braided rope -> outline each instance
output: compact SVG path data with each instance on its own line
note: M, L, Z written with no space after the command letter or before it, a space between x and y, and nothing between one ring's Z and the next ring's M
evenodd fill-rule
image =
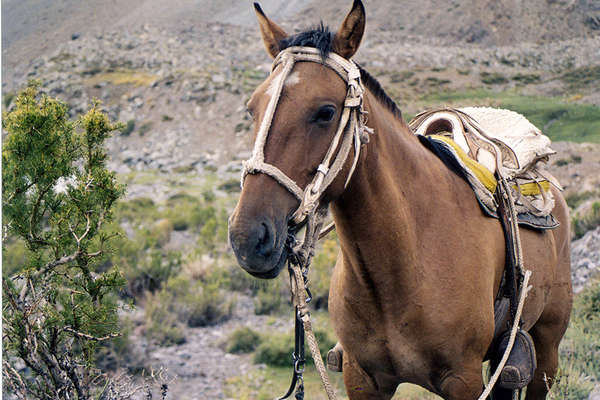
M520 324L522 311L525 299L531 287L528 286L529 279L532 273L530 270L523 271L523 259L521 243L516 212L513 199L510 188L505 178L499 174L499 182L502 188L501 194L506 197L506 201L509 211L509 223L512 234L512 245L515 250L516 259L515 263L519 276L523 276L519 301L508 343L502 358L484 391L478 400L485 400L495 385L506 362L512 350L518 329ZM519 391L514 389L512 397Z
M516 335L519 327L519 323L521 316L525 299L531 287L528 286L529 279L532 273L530 270L525 271L525 275L518 305L517 311L507 346L502 358L484 391L479 397L478 400L484 400L489 396L497 381L503 368L507 361L515 341Z
M294 275L294 284L292 284L292 292L303 324L310 350L317 370L320 376L323 387L327 394L329 400L336 400L335 392L330 382L328 374L324 364L322 358L316 337L312 328L312 324L310 319L310 315L306 301L306 289L302 272L300 266L297 264L292 264L292 268Z

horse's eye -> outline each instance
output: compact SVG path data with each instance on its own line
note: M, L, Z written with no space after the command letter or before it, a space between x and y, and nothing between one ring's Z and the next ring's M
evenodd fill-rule
M326 123L331 122L335 114L336 110L336 108L332 105L327 105L320 107L314 115L311 121L322 124Z

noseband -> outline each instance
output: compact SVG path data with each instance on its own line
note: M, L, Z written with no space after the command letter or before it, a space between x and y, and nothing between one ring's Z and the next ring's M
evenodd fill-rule
M277 79L275 92L270 99L264 116L261 122L251 158L244 162L241 180L243 186L246 175L262 173L270 176L283 186L300 201L300 205L294 213L292 219L295 224L300 224L316 211L323 194L342 169L348 157L351 147L354 146L354 160L345 182L345 188L352 176L359 158L361 145L368 142L368 134L373 131L365 125L367 112L363 108L363 99L364 89L361 79L360 71L354 62L346 59L332 52L324 59L319 50L309 47L290 47L280 52L273 62L271 73L282 63L283 69ZM264 161L264 150L271 125L285 81L291 72L296 62L308 62L325 65L337 73L347 84L347 91L341 118L334 137L312 180L303 190L289 177L273 164L269 164Z

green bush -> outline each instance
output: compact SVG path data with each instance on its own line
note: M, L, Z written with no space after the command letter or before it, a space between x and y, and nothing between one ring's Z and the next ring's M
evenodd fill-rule
M212 206L205 205L203 201L198 198L183 194L179 194L170 198L167 202L167 210L165 214L173 223L175 230L180 231L190 229L197 231L201 229L204 225L216 216L216 209Z
M275 313L282 311L283 307L288 305L289 294L286 293L287 291L282 282L280 278L267 282L263 285L260 285L255 295L254 300L255 314L259 315L263 315Z
M309 274L309 284L313 297L312 306L316 309L327 309L330 283L331 276L336 262L339 250L337 242L337 237L335 233L330 233L328 238L324 239L321 247L314 258Z
M265 335L261 343L256 350L254 357L254 362L266 364L272 366L276 366L283 367L291 365L291 355L294 349L294 341L292 332L287 334L277 334Z
M218 189L224 191L228 193L237 193L241 191L240 183L239 179L230 179L218 185Z
M7 240L3 240L2 245L3 246L2 253L2 276L5 278L12 276L22 270L26 265L28 257L29 257L25 241L17 238L7 238Z
M138 132L140 136L143 136L152 129L153 123L150 121L144 123L139 127Z
M69 120L67 105L38 92L39 84L33 82L17 96L13 110L3 115L2 125L5 135L2 152L2 201L3 244L24 243L27 252L17 246L6 254L11 270L20 272L18 276L4 276L2 288L3 310L3 377L5 385L17 398L95 398L94 380L107 378L93 369L98 343L107 341L119 334L117 293L125 283L121 273L117 268L107 270L103 262L115 236L105 228L112 218L113 205L124 192L124 187L118 183L114 174L106 169L107 154L103 146L110 134L121 127L110 122L97 103L75 122Z
M13 92L8 92L3 95L3 102L5 109L8 109L12 103L15 97L15 93Z
M170 277L174 276L180 271L182 262L180 253L175 251L164 252L157 249L153 249L145 252L138 242L124 240L124 246L120 247L123 249L115 261L122 265L123 272L128 283L129 295L136 296L142 295L147 291L153 292L161 288Z
M560 359L559 363L560 369L551 392L551 398L581 400L587 399L590 392L596 384L600 384L600 280L595 280L582 292L575 297L574 304L569 326L560 346Z
M213 254L219 248L225 249L227 245L227 222L228 216L226 210L222 209L217 213L217 210L211 206L206 209L207 217L204 224L199 232L199 250Z
M593 191L586 191L582 192L574 192L569 194L565 196L565 199L570 208L574 210L582 203L586 200L598 195L598 193Z
M146 320L149 327L147 331L151 338L164 345L177 344L173 337L178 338L183 326L197 327L216 324L230 318L235 303L220 287L219 282L215 280L191 282L188 276L180 275L170 278L164 287L153 295L149 296L146 307Z
M135 128L135 120L131 119L133 120L128 120L125 126L122 127L120 131L121 135L125 136L129 136L133 131Z
M540 81L540 76L536 74L523 74L519 73L513 76L512 75L512 80L519 82L519 83L528 84L536 83Z
M178 345L186 342L183 325L178 319L171 306L167 301L173 301L173 299L165 295L163 291L157 293L148 295L145 311L146 321L146 333L147 337L162 346Z
M482 83L487 84L503 84L508 82L508 79L504 76L502 74L496 73L485 72L481 72L480 75Z
M256 350L254 358L254 363L263 363L271 366L280 367L291 366L292 355L294 348L294 336L292 332L288 333L279 333L267 334L263 336L261 343ZM327 332L320 330L315 330L314 333L317 340L322 357L326 357L327 351L331 349L335 344L331 337ZM308 346L306 346L306 354L307 364L314 363L311 356Z
M574 362L567 357L567 359L562 361L563 363L566 361L566 365L559 368L552 387L548 397L549 399L564 400L587 400L590 393L594 388L594 384L590 377L579 371Z
M255 350L260 343L261 339L260 335L255 331L250 328L246 327L242 327L237 329L231 333L227 340L227 344L226 351L229 353L249 353Z
M572 218L572 227L575 240L585 235L585 233L596 228L596 227L600 226L600 202L594 202L590 210L585 214L583 216L577 215Z
M115 216L116 220L121 222L128 221L137 225L142 223L156 220L160 216L158 208L152 199L144 197L140 197L126 201L122 201L118 202L115 208Z

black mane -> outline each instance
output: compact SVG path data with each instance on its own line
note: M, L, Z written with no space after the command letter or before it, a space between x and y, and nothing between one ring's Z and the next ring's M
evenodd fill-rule
M317 48L320 52L322 57L325 59L332 50L333 34L322 22L316 27L290 36L279 42L280 50L296 46ZM397 118L401 119L401 111L392 98L388 96L377 80L357 63L357 65L360 71L362 80L365 85Z
M320 52L322 57L325 59L332 50L333 35L330 31L328 27L324 26L322 22L319 25L312 29L301 32L290 36L280 41L279 45L281 50L291 47L299 46L304 47L312 47L318 49Z

